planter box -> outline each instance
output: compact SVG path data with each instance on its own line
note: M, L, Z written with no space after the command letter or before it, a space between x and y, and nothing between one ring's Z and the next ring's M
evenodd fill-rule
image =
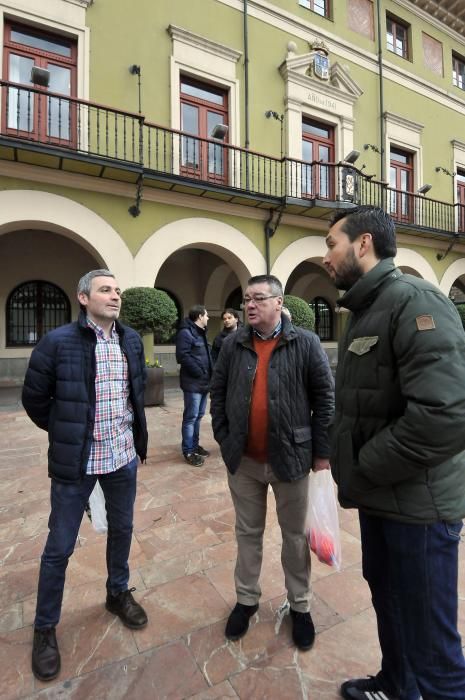
M164 405L164 369L160 367L154 367L152 368L146 368L147 376L147 382L144 397L144 406Z

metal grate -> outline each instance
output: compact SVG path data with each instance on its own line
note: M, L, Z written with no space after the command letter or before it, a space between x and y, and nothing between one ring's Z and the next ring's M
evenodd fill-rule
M333 327L332 311L330 306L326 300L320 297L316 297L309 305L315 313L315 330L321 341L328 341L332 339L332 325Z
M6 310L7 332L7 346L33 346L49 331L70 321L71 316L70 303L65 293L54 284L42 281L30 281L17 286L8 297Z

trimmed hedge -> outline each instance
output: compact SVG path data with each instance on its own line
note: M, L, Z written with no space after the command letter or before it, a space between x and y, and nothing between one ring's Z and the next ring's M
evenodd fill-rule
M306 301L299 297L291 295L284 295L284 304L289 310L292 316L292 323L297 326L313 331L315 330L315 316L313 311Z
M160 343L166 342L172 337L177 321L177 309L175 303L166 292L150 287L133 287L125 290L122 294L121 318L124 323L130 326L142 335L154 332L154 343Z

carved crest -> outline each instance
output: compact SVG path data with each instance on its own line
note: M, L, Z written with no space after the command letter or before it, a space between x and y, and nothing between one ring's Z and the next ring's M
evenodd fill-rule
M310 63L307 74L311 76L315 76L322 80L329 80L330 76L330 68L329 51L323 40L317 39L309 43L310 51L311 49L310 58Z

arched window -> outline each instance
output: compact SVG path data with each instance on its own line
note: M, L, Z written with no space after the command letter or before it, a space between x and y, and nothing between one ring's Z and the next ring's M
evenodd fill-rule
M52 283L35 280L21 284L12 291L7 300L6 311L6 346L34 346L48 331L71 321L71 312L69 299L61 289Z
M331 307L326 300L320 297L316 297L309 305L313 310L315 315L315 331L322 341L328 341L332 339L333 320Z

